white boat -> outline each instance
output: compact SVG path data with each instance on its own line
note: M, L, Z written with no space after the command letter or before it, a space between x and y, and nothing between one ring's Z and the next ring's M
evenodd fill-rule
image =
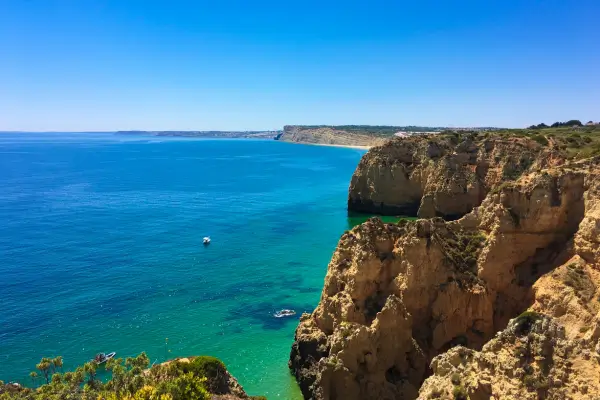
M99 365L100 364L102 364L113 358L116 354L116 352L112 352L107 354L103 353L98 353L92 361Z
M203 244L206 245L210 244L211 240L209 236L205 237L203 239Z
M273 314L274 317L279 318L290 316L292 316L296 314L295 310L283 309L279 311L278 311Z

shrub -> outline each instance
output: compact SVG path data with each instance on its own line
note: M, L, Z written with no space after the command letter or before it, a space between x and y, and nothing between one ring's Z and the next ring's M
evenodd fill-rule
M566 272L563 279L565 285L571 287L579 298L586 302L591 300L596 290L596 287L584 268L575 263L571 263L566 266Z
M466 391L464 387L462 386L455 386L453 390L453 398L456 400L468 400L468 396Z
M209 384L224 384L226 387L218 386L213 394L225 394L216 391L223 389L225 393L229 393L229 375L221 361L213 357L197 357L188 363L176 361L165 364L157 364L147 371L148 357L144 353L140 355L126 360L118 359L111 360L106 369L112 373L112 377L106 383L96 377L96 364L88 363L72 372L60 373L53 371L51 378L35 390L20 386L16 389L0 382L0 400L53 400L72 399L137 400L210 400ZM260 396L250 398L257 400L267 400ZM62 358L56 358L56 364L62 364ZM31 374L32 382L38 374Z
M451 381L453 385L460 385L461 381L461 379L460 374L456 373L453 373L451 376Z
M217 375L226 371L226 368L223 362L218 359L214 357L208 356L200 356L194 358L190 363L190 365L193 369L199 376L203 376L208 378L217 376Z
M480 252L486 241L486 237L479 231L471 231L459 228L449 229L445 232L434 231L431 238L439 245L444 255L447 262L460 272L471 275L475 277L477 272L477 261Z
M209 400L211 397L204 386L206 379L196 376L191 372L179 376L175 379L163 381L154 389L150 393L153 395L146 397L139 397L139 398L151 400L156 399L162 399L162 395L170 396L165 399L181 400L190 399L205 400ZM141 390L149 388L148 386L144 386ZM138 397L136 393L135 400Z
M530 330L534 323L543 317L543 315L539 313L532 311L525 311L517 317L515 323L516 323L515 332L521 336L529 333Z
M536 134L531 136L531 139L544 146L547 146L549 143L546 137L542 135L538 134Z
M529 390L544 390L548 388L549 384L546 378L537 375L531 374L526 374L523 379L523 383L527 388Z
M524 385L528 388L533 388L535 384L536 380L534 376L532 375L525 375L523 379L523 381Z
M192 373L196 376L206 378L206 387L211 393L222 394L228 390L227 371L224 363L215 357L207 356L195 357L190 363L180 363L180 367L183 371Z
M500 193L501 192L505 189L511 188L513 184L512 182L502 182L502 183L492 188L490 192L492 194Z

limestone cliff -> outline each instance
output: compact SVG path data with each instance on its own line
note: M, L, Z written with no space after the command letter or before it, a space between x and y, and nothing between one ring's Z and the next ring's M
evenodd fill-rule
M379 145L385 143L389 138L376 135L358 132L351 132L333 127L313 127L293 126L289 125L284 127L283 133L278 140L297 143L318 144L346 146L363 146L367 147Z
M550 147L545 147L534 141L524 138L487 138L483 135L461 137L450 135L432 135L419 137L397 138L372 149L360 162L351 180L348 203L348 210L386 215L407 215L428 218L439 216L449 219L455 219L467 213L480 204L490 190L499 183L515 179L524 174L564 162L558 151Z
M500 332L479 351L457 347L434 358L431 364L433 374L424 383L420 391L419 399L443 398L455 398L459 395L473 400L513 398L532 399L597 399L600 392L600 299L598 289L600 282L600 273L597 269L597 262L587 263L575 250L575 255L562 265L538 279L532 288L533 304L530 309L511 321L506 329ZM588 229L581 227L578 233L590 233Z
M563 325L542 314L527 313L511 321L510 325L484 346L480 352L459 346L435 358L431 364L433 375L426 380L421 389L419 399L467 399L474 400L501 399L522 399L526 400L549 399L597 399L600 392L600 384L598 378L600 374L599 361L600 357L594 347L595 343L579 338L569 338Z
M457 143L421 138L388 144L371 150L362 160L352 181L351 193L389 194L387 184L400 179L399 192L408 193L403 184L413 188L424 215L464 216L451 222L438 218L388 224L374 218L342 235L329 266L320 302L314 313L301 316L289 363L307 399L324 400L446 398L513 398L514 393L525 396L539 391L549 398L578 398L588 390L597 395L596 384L586 386L582 383L598 369L595 356L600 335L597 298L600 231L600 159L570 164L551 148L541 148L526 139L470 140ZM543 386L573 371L577 372L589 371L564 382L561 388ZM522 321L508 322L530 308L535 316L522 332ZM525 361L516 352L520 345L529 349ZM455 373L461 375L459 385L452 382ZM368 181L383 174L390 179ZM549 353L548 345L557 351Z

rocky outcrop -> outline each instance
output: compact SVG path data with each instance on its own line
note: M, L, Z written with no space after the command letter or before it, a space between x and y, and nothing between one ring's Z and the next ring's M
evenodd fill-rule
M431 364L433 374L422 384L419 399L446 398L455 398L458 393L472 400L515 398L532 399L597 399L600 392L600 328L600 274L596 264L587 263L580 255L576 254L565 263L538 279L533 286L534 301L529 310L509 322L507 328L499 333L478 351L458 346L434 358ZM582 226L579 233L589 233L587 228Z
M369 147L379 145L384 143L389 139L384 137L375 135L357 132L351 132L333 127L309 127L286 125L282 134L277 140L297 143L318 144L345 146L362 146Z
M595 269L600 257L598 247L600 227L598 192L600 185L600 161L568 164L551 150L541 149L518 139L467 144L473 161L467 163L480 179L478 189L455 190L456 175L470 169L455 161L460 152L435 152L448 155L442 162L451 172L414 161L406 184L417 182L416 175L424 177L425 187L441 189L432 191L435 209L466 216L452 222L437 218L386 224L377 219L371 219L343 235L329 265L320 302L314 313L302 315L291 352L290 365L299 382L305 398L317 400L358 400L431 398L434 388L441 398L454 391L453 370L437 368L447 356L455 362L459 351L469 355L468 376L477 376L482 368L480 359L493 360L497 347L496 332L503 331L502 342L518 346L527 338L532 348L545 350L549 343L559 343L553 368L544 369L547 382L561 376L569 362L574 362L572 346L582 350L577 354L595 351L600 330L596 323L596 289L600 282ZM523 382L510 390L493 380L483 379L483 386L460 379L468 396L499 395L494 398L511 398L517 392L542 389ZM547 316L534 321L531 337L514 334L518 322L508 322L528 309ZM405 144L393 147L404 161L386 166L405 172L410 158L417 160L424 143L410 142L414 152L411 157ZM471 190L477 191L483 198L471 204L473 210L438 202L455 194L465 202ZM584 393L578 377L559 391L548 390L550 398L558 398L565 393ZM514 370L508 362L504 369L487 366L490 375L499 370L497 380L502 382L502 373ZM501 180L516 165L525 165L511 181ZM435 169L437 176L449 178L437 185L429 179ZM367 153L357 171L363 170L374 156ZM574 340L583 341L582 331L589 329L586 345L568 342ZM370 193L382 193L381 180L377 181ZM531 360L549 355L532 350ZM530 372L537 378L541 373L536 363ZM384 146L371 151L380 155ZM488 162L499 156L498 165ZM515 161L518 153L526 162ZM429 383L432 378L446 383Z
M232 376L221 361L213 357L203 356L198 357L183 357L172 359L159 365L166 367L170 364L175 363L181 366L185 369L185 365L192 365L196 359L196 364L200 366L203 375L206 379L205 387L211 393L214 400L220 399L221 400L252 399L246 393L235 377ZM198 363L198 358L205 362Z
M591 343L584 340L569 338L563 326L545 315L529 312L510 321L510 325L484 346L480 352L463 347L456 347L437 357L431 363L433 375L426 380L421 389L418 399L465 399L476 400L499 399L522 399L526 400L549 399L597 399L600 388L598 377L600 373L600 356Z
M349 191L348 206L349 211L365 212L386 215L402 215L429 218L439 216L448 219L456 219L466 214L481 203L492 188L504 182L516 179L524 174L564 162L558 151L550 147L545 147L534 141L526 138L487 138L483 135L460 136L448 135L431 135L417 137L397 138L372 149L361 160L352 178Z

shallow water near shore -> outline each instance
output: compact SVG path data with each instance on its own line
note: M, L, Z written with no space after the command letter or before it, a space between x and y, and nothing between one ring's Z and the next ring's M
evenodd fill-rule
M349 180L364 150L296 145L262 140L209 140L120 136L113 134L51 134L0 134L0 305L0 380L28 383L27 376L41 357L63 355L66 369L87 361L98 352L116 351L120 358L146 351L153 362L188 355L213 355L222 359L249 394L296 400L300 392L286 365L299 315L316 307L329 260L340 235L356 222L347 217L346 203ZM273 318L274 311L286 308L298 311L295 317ZM211 236L212 244L203 247L202 236Z

